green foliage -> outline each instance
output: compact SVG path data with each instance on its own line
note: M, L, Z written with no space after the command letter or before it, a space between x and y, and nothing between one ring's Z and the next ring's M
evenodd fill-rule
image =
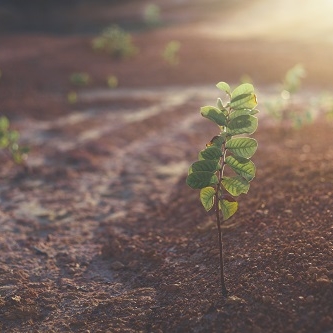
M308 108L304 108L304 106L296 104L295 95L299 91L301 87L302 79L306 76L306 72L304 68L301 64L297 64L287 71L281 85L281 90L279 98L271 102L266 103L266 108L268 112L277 122L284 123L284 128L288 123L294 128L299 128L307 123L312 122L312 114Z
M288 92L286 93L292 94L296 93L300 88L302 79L306 76L306 72L304 68L301 64L297 64L288 70L283 81L283 91Z
M70 76L70 82L75 85L80 86L84 86L88 85L91 81L91 78L89 74L84 72L80 72L76 73L72 73Z
M107 83L108 87L113 89L118 87L119 81L118 83L118 78L114 75L109 75L107 78Z
M23 147L19 145L19 141L20 135L18 131L12 130L10 128L10 123L7 117L2 116L0 119L0 149L4 151L7 155L11 157L13 161L17 164L22 164L26 160L29 149L28 147Z
M149 4L145 7L143 15L143 19L146 25L150 27L153 27L161 25L161 19L160 15L161 11L159 6L155 4Z
M76 92L75 91L72 91L68 92L67 96L67 100L69 104L73 104L72 105L77 103L78 99L78 96Z
M226 82L221 82L216 85L220 90L224 91L229 98L229 102L223 104L222 100L218 99L217 106L203 106L200 111L202 116L212 121L219 127L220 131L219 135L215 136L206 146L206 148L199 152L198 161L194 162L190 167L188 176L186 181L189 186L195 189L201 189L200 196L201 201L204 207L208 212L213 206L212 202L215 202L216 206L222 213L224 220L230 218L237 210L238 206L235 199L230 196L238 196L243 193L247 193L250 187L250 183L255 176L255 164L250 160L257 148L257 140L245 136L255 132L258 125L258 119L254 116L258 111L254 108L258 105L253 85L248 83L242 84L231 91L230 87ZM232 177L224 176L225 168L229 168L236 175ZM231 194L226 198L223 196L227 193Z
M223 82L219 82L216 86L228 96L228 102L224 103L220 97L217 101L217 106L205 106L200 109L201 115L216 124L220 130L219 134L213 137L203 150L199 151L198 160L189 167L188 175L186 181L187 185L194 189L200 189L200 200L205 210L209 211L215 206L216 219L218 230L220 258L221 288L223 296L227 296L228 292L224 280L222 236L221 227L221 217L225 221L232 217L238 211L238 204L235 197L248 192L250 187L250 183L255 176L256 169L254 164L250 159L257 149L257 140L246 136L255 132L258 125L258 120L254 115L259 112L254 108L258 105L253 85L248 83L241 84L232 91L227 83ZM227 168L232 175L227 177L224 173Z
M95 50L107 52L109 54L113 57L119 59L128 58L133 56L139 51L134 45L132 40L132 36L117 25L113 25L107 28L102 32L100 36L96 37L93 41L93 49Z
M169 65L174 66L178 65L180 60L179 57L179 52L181 45L182 44L178 41L170 41L165 47L165 48L162 54L163 58Z

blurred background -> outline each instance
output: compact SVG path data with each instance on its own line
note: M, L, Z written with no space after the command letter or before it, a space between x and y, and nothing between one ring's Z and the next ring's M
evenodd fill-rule
M86 108L91 101L87 96L78 98L87 90L152 88L170 86L189 86L212 85L221 80L236 83L246 80L265 87L275 87L281 83L288 70L299 63L304 69L303 86L316 90L330 89L333 72L331 61L333 54L332 40L333 24L331 18L333 11L333 1L289 0L276 1L270 0L174 0L170 1L116 0L1 0L0 5L0 96L2 112L11 117L24 113L41 117L66 113L75 105L75 109Z

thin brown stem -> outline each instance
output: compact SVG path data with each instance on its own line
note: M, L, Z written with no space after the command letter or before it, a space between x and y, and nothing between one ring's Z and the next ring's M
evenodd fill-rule
M224 271L224 265L223 250L222 233L221 228L220 213L218 199L218 193L217 191L215 201L216 215L216 219L218 231L219 250L220 258L220 275L221 287L222 295L227 298L228 292L225 284Z

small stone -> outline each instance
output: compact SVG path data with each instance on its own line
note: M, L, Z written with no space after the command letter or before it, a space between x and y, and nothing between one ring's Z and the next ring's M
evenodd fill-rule
M113 262L110 266L112 268L110 269L116 270L120 270L124 268L125 266L124 264L118 261Z
M331 280L330 279L329 280L327 276L323 276L321 277L317 279L316 278L316 282L320 284L320 285L327 286L330 284L331 284Z
M178 292L180 290L181 284L179 283L173 283L175 284L164 285L163 288L165 291L170 292Z
M308 272L309 274L313 274L317 272L318 270L318 268L316 267L311 266L310 268L309 266Z
M307 296L305 300L306 300L306 303L312 303L314 300L314 296L312 295L308 295L310 296Z
M287 278L289 282L293 282L295 279L291 274L287 274Z
M272 303L273 300L271 296L266 295L265 294L262 298L264 304L267 304Z
M245 300L239 297L235 296L229 296L227 299L226 304L245 304L246 302Z

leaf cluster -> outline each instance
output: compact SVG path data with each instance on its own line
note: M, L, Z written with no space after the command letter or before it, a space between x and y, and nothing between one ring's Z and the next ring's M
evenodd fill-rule
M186 182L192 189L200 189L200 200L207 212L216 204L218 208L222 213L224 221L229 218L238 210L238 204L235 198L243 193L247 193L250 187L250 183L255 176L256 169L254 163L250 160L257 148L257 142L254 138L246 137L256 131L258 124L258 120L255 114L259 112L254 108L258 105L253 85L248 83L242 84L232 91L227 83L221 82L216 86L227 94L228 100L225 104L219 97L217 101L217 106L205 106L201 108L201 115L206 118L214 122L220 128L220 133L212 139L198 155L198 161L194 162L189 168L188 174ZM223 174L226 167L233 171L234 176L228 177Z
M17 164L22 164L26 158L30 148L20 146L18 142L20 136L18 131L12 130L10 128L10 123L7 117L2 116L0 119L0 149L4 150L13 160Z
M93 41L93 50L104 51L108 53L113 57L119 59L128 58L134 55L138 52L137 48L135 47L133 43L131 34L127 32L121 28L117 25L112 25L103 31L100 36L96 37Z
M171 41L166 45L162 55L165 61L169 64L173 66L175 66L179 64L179 51L181 47L181 43L178 41L174 40L172 41Z

